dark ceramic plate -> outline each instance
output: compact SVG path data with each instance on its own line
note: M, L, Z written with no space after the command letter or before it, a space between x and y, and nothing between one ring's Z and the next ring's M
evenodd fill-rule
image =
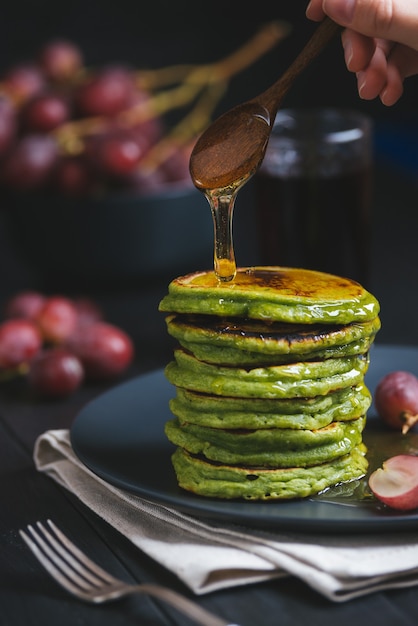
M407 513L400 513L378 504L373 498L361 498L356 493L364 493L368 480L358 481L355 495L329 490L322 496L286 502L254 502L219 500L197 496L180 489L177 484L170 458L174 448L166 438L164 432L164 423L172 417L167 403L174 394L174 388L165 379L163 371L159 370L124 383L107 392L84 407L75 419L71 431L73 450L86 466L109 483L150 500L174 507L183 512L209 520L226 521L246 525L315 532L365 532L411 530L418 529L418 510ZM371 351L371 364L365 380L372 393L379 379L390 371L401 369L418 373L418 348L374 345ZM412 434L406 438L382 428L371 407L365 434L365 440L370 450L379 449L382 457L408 451L405 446L410 444L417 449L418 435ZM371 466L378 464L375 457Z

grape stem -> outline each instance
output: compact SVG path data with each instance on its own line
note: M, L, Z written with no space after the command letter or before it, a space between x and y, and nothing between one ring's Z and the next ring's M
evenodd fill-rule
M403 433L401 434L407 434L412 427L418 422L418 414L413 414L407 411L406 411L401 414L400 418L403 423L401 432Z
M144 167L151 171L155 169L173 154L177 148L183 146L193 139L202 129L225 91L227 87L226 83L217 83L219 84L209 86L195 106L167 135L152 147L141 162L141 167Z
M23 376L27 375L28 371L29 371L29 367L28 363L23 363L18 366L8 369L0 369L0 383L4 383Z
M195 102L194 108L169 132L170 138L175 138L177 146L185 145L200 133L210 123L214 110L226 91L231 78L248 67L269 51L289 34L291 28L287 22L273 21L261 28L250 40L231 54L217 62L201 65L178 65L152 70L141 70L136 73L136 83L150 91L150 98L122 112L116 117L116 121L123 126L128 127L159 117L176 108L184 107ZM53 133L63 153L71 155L81 154L85 149L84 138L105 130L113 122L105 117L97 116L67 122L55 129ZM157 166L167 158L168 140L165 136L153 148L147 159L147 166L151 169ZM179 83L174 87L160 91L156 88ZM87 70L79 74L81 80L90 74Z
M206 84L210 80L225 81L248 67L274 47L290 33L290 25L283 21L274 21L265 25L247 42L237 50L223 59L214 63L198 65L185 64L150 70L141 70L137 75L138 86L152 91L162 86L186 80L200 84Z

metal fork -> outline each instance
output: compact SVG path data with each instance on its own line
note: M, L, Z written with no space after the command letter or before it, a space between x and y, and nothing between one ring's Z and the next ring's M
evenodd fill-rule
M130 584L114 577L100 567L90 559L67 538L52 521L48 519L45 525L38 521L35 526L28 525L26 531L20 530L19 533L34 555L54 579L69 592L86 602L99 604L118 599L131 594L138 593L147 594L167 603L202 626L236 626L212 614L187 598L172 590L156 584Z

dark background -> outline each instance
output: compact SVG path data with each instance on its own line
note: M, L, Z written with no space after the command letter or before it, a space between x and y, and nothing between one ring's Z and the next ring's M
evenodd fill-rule
M158 0L103 2L92 0L65 2L18 0L2 4L0 25L0 73L15 62L34 58L41 45L50 39L60 37L71 39L83 49L86 64L92 67L111 62L126 63L139 68L154 68L183 63L207 63L221 59L247 41L263 23L277 19L287 20L293 27L288 38L248 69L232 79L227 94L219 104L217 114L264 90L286 69L316 26L305 18L306 0L264 1L249 7L237 2L163 2ZM378 101L368 102L358 99L355 77L346 70L340 41L337 37L297 82L286 99L285 106L330 106L354 108L370 115L375 123L376 179L373 213L373 238L371 242L372 276L370 287L381 301L383 327L379 335L381 342L418 343L418 326L404 321L414 319L417 308L418 263L416 258L417 214L416 190L418 115L418 78L407 79L403 99L393 107L386 108ZM109 317L132 333L141 351L153 346L157 362L166 355L165 328L156 310L171 275L168 267L167 274L151 284L142 278L128 286L91 284L83 290L100 301ZM23 260L15 241L11 240L3 219L4 199L0 198L0 297L2 301L19 289L36 288L57 292L74 292L62 282L47 283L33 263ZM252 227L236 213L237 248L249 249L244 263L257 261ZM74 258L78 254L75 241Z
M69 38L78 43L84 52L87 65L93 66L109 62L129 63L140 68L153 68L179 63L204 63L217 60L236 49L253 35L260 25L273 20L282 19L290 23L292 30L288 38L249 70L233 79L228 96L223 103L223 109L255 95L271 84L289 64L316 26L304 17L307 0L295 0L291 2L266 0L249 9L244 9L241 3L216 0L206 3L181 1L173 2L120 0L116 2L85 1L75 0L65 3L48 0L17 0L3 4L1 13L0 40L0 72L13 62L33 58L42 44L49 39L57 37ZM345 70L340 42L336 40L298 81L286 100L289 106L296 104L355 106L384 119L412 112L416 110L416 86L410 81L406 85L406 97L389 112L377 102L359 102L355 89L355 78Z

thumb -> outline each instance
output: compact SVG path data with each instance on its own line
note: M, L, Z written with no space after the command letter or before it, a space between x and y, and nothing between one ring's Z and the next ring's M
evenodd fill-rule
M342 26L348 27L364 35L385 39L404 44L418 51L418 2L414 0L376 0L323 0L322 8L327 15Z

